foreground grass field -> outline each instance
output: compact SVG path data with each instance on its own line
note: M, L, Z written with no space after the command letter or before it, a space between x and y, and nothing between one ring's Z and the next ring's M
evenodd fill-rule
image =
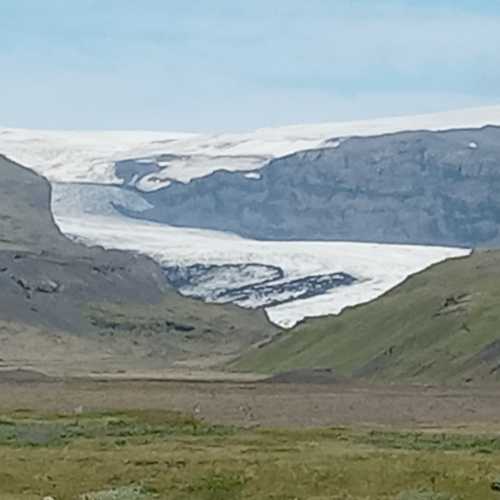
M500 439L487 433L475 435L465 432L411 432L340 428L308 430L269 430L214 426L174 413L161 411L42 416L26 411L18 411L2 417L0 424L0 496L2 500L41 500L45 495L60 500L143 500L156 499L188 500L272 499L276 500L335 499L459 500L500 498L500 494L491 490L490 485L500 474Z

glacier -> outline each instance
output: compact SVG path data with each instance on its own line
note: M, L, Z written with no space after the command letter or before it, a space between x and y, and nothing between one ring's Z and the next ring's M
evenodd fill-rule
M205 284L206 293L202 296L207 299L214 289L227 288L233 277L227 275L226 267L245 264L255 266L256 275L249 277L258 282L264 266L282 270L284 283L319 275L342 273L352 276L355 280L352 285L332 288L325 293L306 298L299 298L266 308L267 315L271 321L285 328L292 327L305 318L339 313L347 307L373 300L405 280L408 276L446 259L468 255L470 250L438 247L337 242L290 242L249 240L227 233L195 229L178 228L161 224L129 219L119 215L88 215L82 217L57 214L56 221L62 231L84 243L91 245L98 244L108 248L137 251L147 254L165 267L175 267L185 268L195 265L220 266L220 273L215 273L210 281ZM262 304L258 302L243 304L248 307L257 307ZM192 295L200 297L197 289Z

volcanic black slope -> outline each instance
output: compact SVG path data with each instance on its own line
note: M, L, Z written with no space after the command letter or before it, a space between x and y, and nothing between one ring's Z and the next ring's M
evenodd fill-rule
M231 231L250 238L277 240L334 240L424 244L473 247L500 245L500 128L489 126L481 129L454 130L439 132L403 132L384 136L351 138L342 142L331 140L332 147L301 152L271 161L269 165L250 176L246 173L219 171L186 184L174 182L169 187L143 195L152 207L132 216L182 226Z
M35 366L46 371L73 370L151 369L169 367L174 361L204 357L203 363L211 363L220 355L232 355L241 348L272 334L274 329L261 312L247 311L234 307L209 306L180 296L166 285L161 269L150 259L130 253L85 247L66 238L55 225L50 210L50 187L47 181L33 172L0 156L0 358L4 366Z

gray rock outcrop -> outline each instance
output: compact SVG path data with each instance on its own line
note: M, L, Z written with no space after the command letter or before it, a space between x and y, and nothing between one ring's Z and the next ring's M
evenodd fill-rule
M140 212L125 211L129 215L173 225L231 231L246 237L270 240L340 240L461 246L499 246L500 239L500 127L486 127L481 129L459 130L440 132L406 132L376 137L348 139L336 147L301 152L275 160L259 171L260 176L248 177L244 173L219 171L207 177L194 180L188 184L174 183L167 188L143 195L153 208Z

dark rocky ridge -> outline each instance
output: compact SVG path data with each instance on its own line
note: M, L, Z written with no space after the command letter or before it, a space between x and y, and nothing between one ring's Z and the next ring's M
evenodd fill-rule
M246 178L244 173L220 171L187 184L173 183L170 187L143 195L155 208L129 215L174 225L231 231L247 237L262 239L306 240L342 240L393 243L462 246L498 246L500 240L500 128L488 126L481 129L456 130L441 132L407 132L375 137L347 139L339 147L307 151L277 159L261 170L259 180Z
M47 181L30 170L11 162L4 157L0 157L0 288L2 296L0 303L0 320L29 322L47 327L80 332L89 329L91 325L86 317L81 314L82 304L90 302L139 302L148 303L159 302L167 289L161 270L148 258L124 252L108 251L98 247L90 248L72 242L59 231L50 212L50 186Z

